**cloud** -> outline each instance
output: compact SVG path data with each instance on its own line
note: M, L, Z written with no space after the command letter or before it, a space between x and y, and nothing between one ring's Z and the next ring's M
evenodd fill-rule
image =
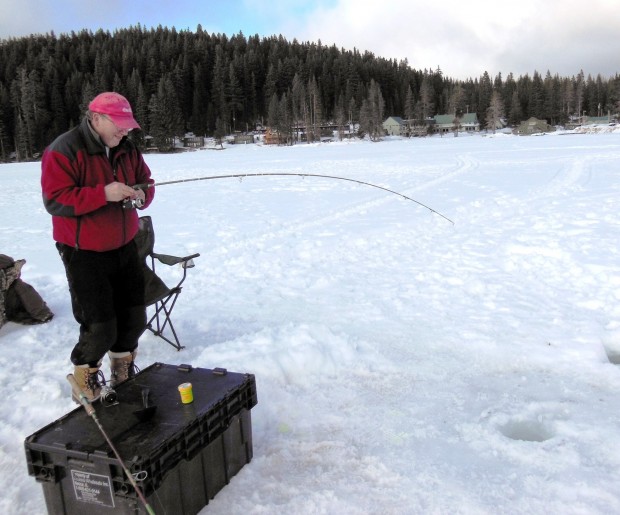
M522 0L518 2L489 2L482 0L445 0L433 3L421 0L388 0L381 2L362 0L340 0L331 7L317 9L299 30L298 37L309 40L321 39L323 43L369 51L386 58L407 59L410 65L417 69L441 67L445 75L457 78L479 77L485 70L492 74L513 72L517 75L550 70L561 75L575 75L582 69L587 73L609 75L616 74L620 44L614 35L620 15L620 3L615 0L590 0L585 4L580 0L565 0L561 2L545 2L538 0Z

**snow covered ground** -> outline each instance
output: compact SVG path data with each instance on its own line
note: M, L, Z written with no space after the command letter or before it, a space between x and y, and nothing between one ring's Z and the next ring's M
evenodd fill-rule
M201 252L174 312L178 330L187 348L180 353L147 333L141 340L139 366L159 361L256 374L259 403L252 411L254 458L200 513L219 514L603 514L620 513L620 368L620 295L620 176L620 133L526 137L501 135L335 143L280 148L251 145L173 155L146 155L156 181L236 173L285 172L337 175L374 183L413 197L455 221L454 225L414 203L375 188L324 178L268 177L193 182L159 187L151 209L157 234L156 251L180 255ZM68 355L77 337L63 269L50 238L50 218L41 206L38 163L0 165L0 252L27 260L22 277L36 288L56 314L52 322L31 328L10 323L0 330L2 402L0 408L0 512L6 514L45 514L42 488L27 473L23 439L73 408L65 375L71 370Z

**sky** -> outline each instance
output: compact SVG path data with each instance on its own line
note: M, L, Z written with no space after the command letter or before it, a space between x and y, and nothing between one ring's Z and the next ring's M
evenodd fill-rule
M521 0L517 2L478 0L445 0L438 2L415 0L321 0L310 2L295 0L211 0L207 2L180 0L169 2L164 0L121 2L114 0L99 2L79 0L0 0L0 38L18 37L53 31L57 34L86 29L112 30L139 24L147 28L161 26L193 30L200 24L207 32L267 36L280 34L290 40L317 41L349 50L370 51L377 56L407 61L414 69L441 69L445 76L461 79L480 77L486 70L493 78L499 73L504 77L511 72L518 76L535 72L574 76L582 70L587 74L611 77L618 72L620 4L617 0Z

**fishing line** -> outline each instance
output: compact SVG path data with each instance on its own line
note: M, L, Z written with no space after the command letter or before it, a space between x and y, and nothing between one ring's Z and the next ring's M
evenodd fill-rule
M432 208L404 194L379 185L355 179L345 177L319 174L305 173L279 172L271 173L252 173L232 174L213 176L208 176L196 178L182 179L160 182L153 184L139 184L134 186L134 188L147 189L151 187L156 187L173 184L189 182L210 180L230 178L236 178L274 176L296 176L304 178L307 177L315 177L339 180L351 182L379 189L398 196L415 203L429 210L433 213L438 215L454 225L454 221Z

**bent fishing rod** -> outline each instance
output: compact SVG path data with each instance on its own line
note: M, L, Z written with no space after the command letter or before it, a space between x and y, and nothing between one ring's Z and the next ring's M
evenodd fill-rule
M152 187L157 187L167 185L189 182L210 180L230 178L260 177L269 176L283 176L314 177L341 180L355 183L376 188L401 197L417 204L429 210L433 213L438 215L454 225L454 221L430 207L406 195L379 185L355 179L345 177L319 174L305 173L279 172L268 172L264 173L248 173L232 174L173 180L151 184L139 184L132 187L145 190Z

